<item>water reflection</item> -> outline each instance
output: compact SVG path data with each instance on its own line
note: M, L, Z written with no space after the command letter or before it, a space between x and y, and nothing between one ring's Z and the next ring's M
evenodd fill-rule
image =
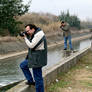
M83 40L79 42L80 41L76 41L73 45L75 50L81 50L89 46L91 46L91 42L90 39L86 39L88 40Z
M0 61L0 85L4 85L8 84L12 82L18 81L24 79L24 78L23 74L19 66L20 62L24 60L25 56L24 58L25 55L22 55L20 56L15 57L11 58L7 59L9 60ZM49 50L48 53L48 65L43 69L47 69L47 68L52 66L60 61L63 57L63 47L61 46L57 47L54 48ZM73 44L74 49L77 50L81 50L91 45L91 42L88 38L87 40L79 41L81 42L78 41L74 43Z
M91 46L91 42L88 38L88 40L82 41L80 45L79 50L81 50L89 46Z
M12 58L4 61L0 61L0 85L5 85L9 83L11 83L15 81L21 80L23 76L21 70L19 69L19 65L20 61L21 61L25 58L21 57L22 58L19 57L15 57L17 58Z

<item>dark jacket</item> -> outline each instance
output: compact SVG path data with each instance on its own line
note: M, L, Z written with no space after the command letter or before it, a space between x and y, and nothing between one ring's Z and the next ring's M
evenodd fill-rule
M42 39L37 43L35 47L31 49L30 47L28 50L28 54L26 59L28 59L28 64L29 68L35 68L42 67L46 65L47 65L47 44L45 34ZM36 50L36 48L42 43L40 42L44 42L44 50ZM32 38L28 37L28 38L30 41L31 42L34 37L34 35L40 31L42 30L38 28L33 35Z
M61 25L60 27L63 31L63 36L67 37L67 36L71 35L70 28L69 24L67 23L66 22L65 26L62 27Z

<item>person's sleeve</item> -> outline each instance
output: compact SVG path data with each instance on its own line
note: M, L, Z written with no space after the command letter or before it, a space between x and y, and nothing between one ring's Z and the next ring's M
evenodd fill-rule
M64 31L68 31L69 29L69 25L68 24L64 27L62 27L63 32Z
M25 42L29 48L34 48L44 35L43 31L41 31L37 33L34 37L31 42L25 37Z

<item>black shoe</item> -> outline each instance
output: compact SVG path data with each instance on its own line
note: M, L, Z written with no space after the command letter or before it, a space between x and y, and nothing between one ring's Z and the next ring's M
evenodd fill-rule
M69 49L73 51L73 48Z
M30 85L31 85L35 86L35 82L25 82L25 84Z
M64 50L67 50L67 48L64 48Z

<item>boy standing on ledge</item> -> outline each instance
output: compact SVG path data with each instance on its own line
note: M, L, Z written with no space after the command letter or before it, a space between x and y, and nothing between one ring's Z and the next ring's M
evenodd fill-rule
M71 39L71 38L70 25L64 21L62 21L61 24L60 28L61 28L63 32L64 42L64 50L67 50L67 40L69 40L69 44L70 50L73 50Z

